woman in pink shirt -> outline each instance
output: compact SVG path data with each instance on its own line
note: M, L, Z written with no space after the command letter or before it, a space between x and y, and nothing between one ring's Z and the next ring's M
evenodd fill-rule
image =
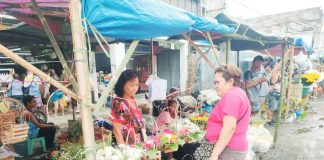
M250 119L251 109L249 101L245 91L240 88L241 78L242 73L240 69L233 65L228 64L226 65L222 65L215 70L214 80L216 92L221 98L220 100L213 109L209 117L207 124L207 129L205 138L202 140L201 144L194 153L195 160L205 159L216 160L244 160L246 156L248 148L248 144L246 135Z

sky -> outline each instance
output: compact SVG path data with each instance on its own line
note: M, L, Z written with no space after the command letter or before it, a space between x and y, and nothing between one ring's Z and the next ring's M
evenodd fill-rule
M245 19L261 16L293 11L303 9L317 7L322 7L323 12L324 10L324 0L227 0L227 2L226 6L227 10L226 12L231 16L240 18Z

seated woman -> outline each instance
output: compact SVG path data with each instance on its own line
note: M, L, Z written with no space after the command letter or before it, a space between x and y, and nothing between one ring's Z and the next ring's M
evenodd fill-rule
M36 107L38 105L34 96L32 96L28 95L24 97L23 102L25 106L26 110L23 111L23 115L24 119L28 122L29 127L28 136L30 138L44 137L45 138L46 148L48 149L52 149L53 147L56 130L60 128L59 127L58 125L50 124L45 124L41 123L37 120L33 114L32 109Z
M137 92L139 88L139 82L138 77L134 71L130 70L126 70L122 72L115 86L114 90L117 97L113 99L113 102L111 110L111 117L110 119L113 124L113 134L115 137L117 144L124 144L128 142L128 144L133 145L140 141L143 142L146 136L144 129L144 125L142 117L142 114L139 109L134 98L134 97Z
M157 127L160 128L165 125L166 126L168 127L175 117L176 113L177 106L177 102L175 100L171 99L167 101L167 107L165 107L159 115L156 121L157 123Z
M164 126L169 127L169 126L175 118L176 113L177 109L177 104L176 100L172 99L171 99L167 101L167 107L164 108L156 120L158 129ZM166 153L168 160L173 160L173 153L171 152L167 152L169 153Z

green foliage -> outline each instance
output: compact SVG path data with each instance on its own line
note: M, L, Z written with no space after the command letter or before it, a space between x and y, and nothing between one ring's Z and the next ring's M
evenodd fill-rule
M84 148L83 150L83 145L82 143L78 143L66 142L61 147L61 151L53 151L56 153L52 153L52 160L78 160L85 159Z
M150 150L149 151L148 149L147 154L149 157L151 159L155 158L157 153L160 151L156 149L152 149Z
M79 140L82 135L82 124L80 119L77 120L72 122L70 126L69 127L69 134L71 135L72 139Z

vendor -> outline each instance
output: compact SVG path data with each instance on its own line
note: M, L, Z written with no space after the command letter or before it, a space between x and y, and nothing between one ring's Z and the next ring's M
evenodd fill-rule
M113 104L111 110L111 120L113 124L113 133L115 137L117 144L123 144L127 143L131 145L137 144L135 140L143 142L146 135L144 129L144 125L141 112L136 103L134 97L137 92L139 88L139 81L138 77L134 71L130 70L126 70L122 72L115 86L114 90L117 97L113 99Z
M45 138L46 148L49 149L53 149L54 145L53 144L57 128L58 130L60 126L52 124L47 123L49 124L40 123L33 114L32 109L36 107L38 105L34 96L32 96L28 95L24 97L23 102L25 106L26 110L23 111L23 115L24 119L28 122L29 128L28 133L28 137L32 139L32 138L43 137Z

